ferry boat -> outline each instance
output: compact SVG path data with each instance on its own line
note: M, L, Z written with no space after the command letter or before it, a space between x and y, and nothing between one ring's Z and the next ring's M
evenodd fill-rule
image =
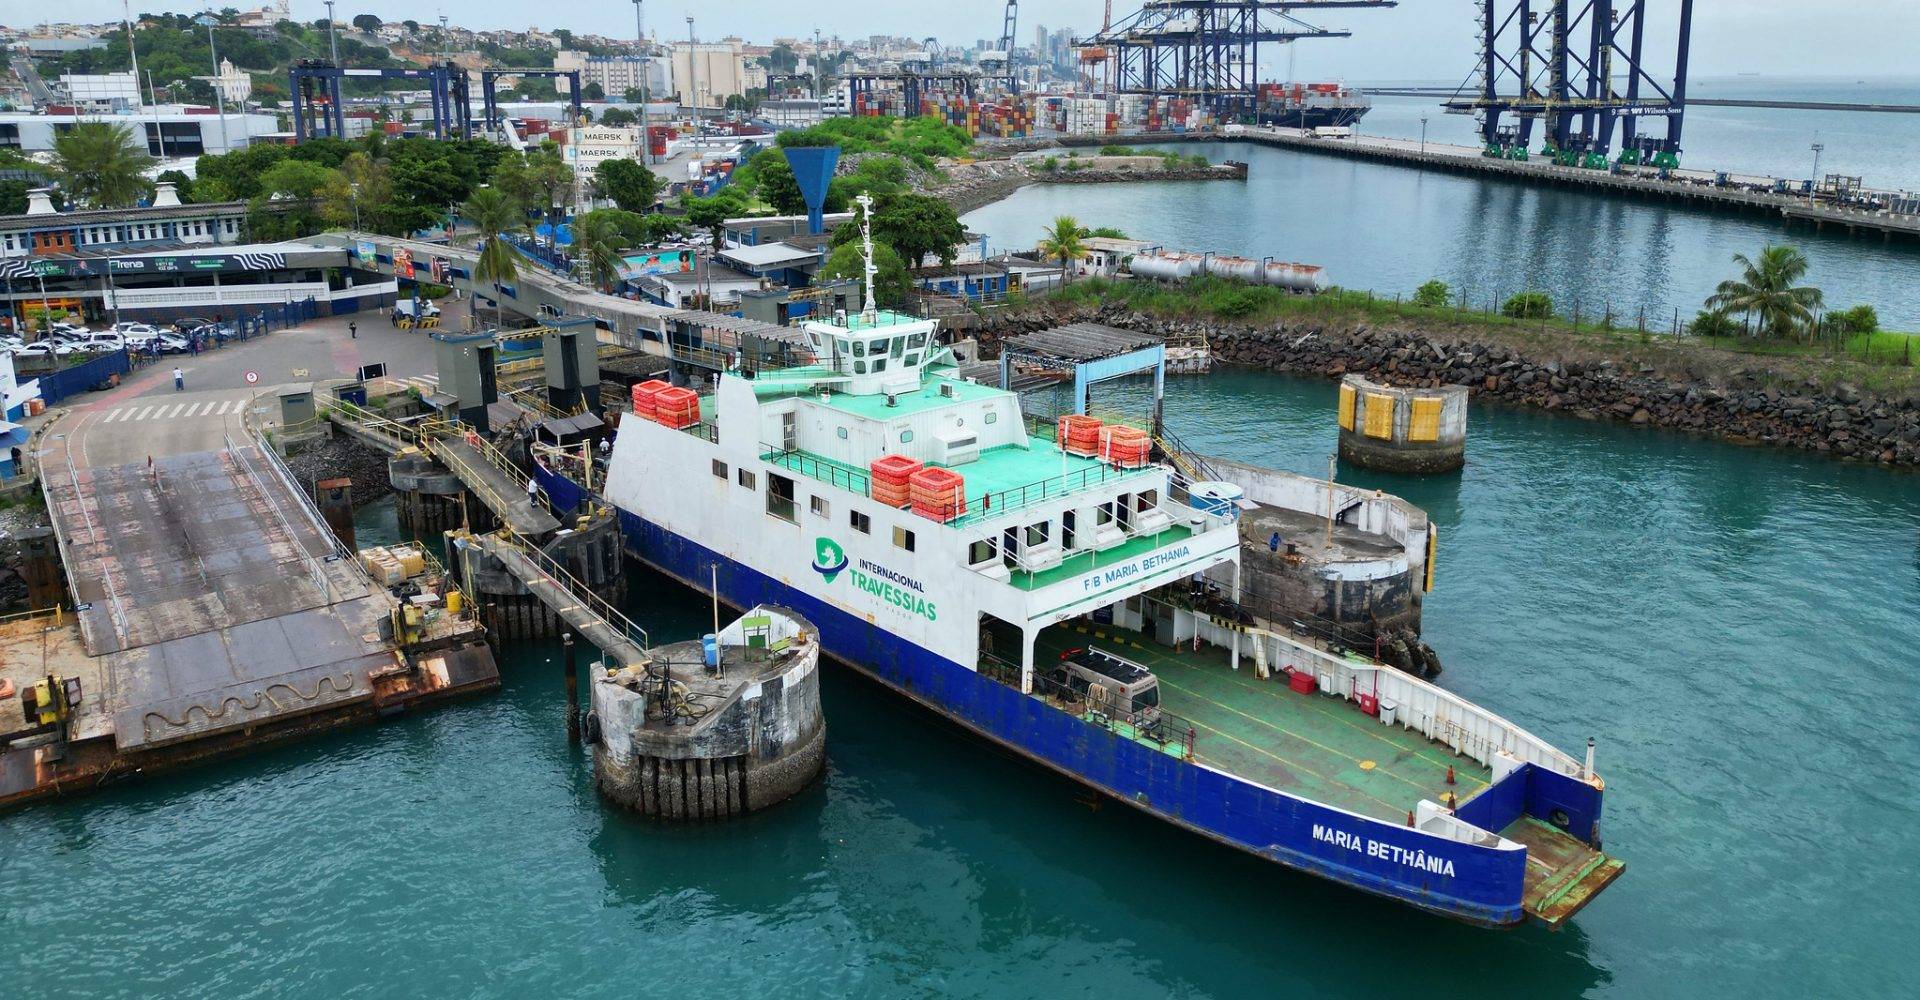
M641 387L656 396L621 421L604 486L632 554L646 565L738 607L789 606L813 623L828 655L978 735L1167 822L1289 867L1477 925L1510 926L1532 917L1557 927L1618 876L1625 866L1601 851L1602 782L1591 757L1578 760L1489 711L1397 669L1249 624L1234 610L1242 548L1234 507L1189 490L1175 466L1112 443L1139 437L1112 432L1091 452L1058 426L1024 417L1016 394L960 378L931 321L868 307L801 327L813 364L720 375L708 392Z

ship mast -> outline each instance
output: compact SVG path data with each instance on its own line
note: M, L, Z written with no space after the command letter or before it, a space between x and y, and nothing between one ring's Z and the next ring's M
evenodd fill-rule
M856 199L862 210L861 228L864 280L861 319L871 324L877 321L877 307L874 287L877 270L874 260L874 248L871 235L871 215L872 197L863 191Z

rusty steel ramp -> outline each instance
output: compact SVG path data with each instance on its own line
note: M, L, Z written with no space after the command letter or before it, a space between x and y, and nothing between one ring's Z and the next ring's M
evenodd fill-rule
M1532 817L1523 817L1500 832L1502 837L1522 844L1528 849L1522 904L1528 914L1553 929L1558 929L1595 898L1625 871L1625 861L1610 857L1546 822Z

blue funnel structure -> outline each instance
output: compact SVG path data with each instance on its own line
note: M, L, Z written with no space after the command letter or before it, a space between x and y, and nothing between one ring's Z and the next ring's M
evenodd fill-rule
M823 205L839 158L840 150L837 146L787 147L784 152L807 207L807 233L818 234L824 231Z

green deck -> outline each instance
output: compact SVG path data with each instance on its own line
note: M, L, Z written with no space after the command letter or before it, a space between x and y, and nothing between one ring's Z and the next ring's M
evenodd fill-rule
M1202 762L1276 789L1374 818L1402 822L1422 798L1438 802L1450 790L1465 799L1488 786L1491 770L1399 725L1384 725L1345 699L1291 692L1283 672L1265 681L1254 676L1252 655L1243 655L1239 672L1232 669L1225 649L1175 650L1131 633L1098 626L1064 625L1045 630L1036 641L1035 663L1045 665L1066 649L1085 646L1100 647L1144 665L1159 677L1163 710L1189 720L1196 730L1195 755ZM1449 766L1455 770L1456 785L1445 783Z

